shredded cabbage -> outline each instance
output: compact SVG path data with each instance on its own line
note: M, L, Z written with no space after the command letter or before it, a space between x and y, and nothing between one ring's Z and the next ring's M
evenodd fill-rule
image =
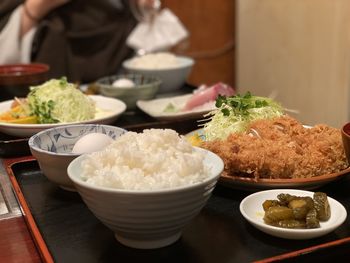
M38 123L60 123L73 122L93 119L95 115L96 109L94 101L84 94L71 83L68 83L66 78L64 76L63 78L50 80L41 85L31 87L27 97L28 103L33 115L37 115Z
M243 96L237 95L229 97L219 96L216 102L217 109L216 109L208 114L210 121L204 124L203 130L206 140L209 141L217 139L222 140L227 138L233 132L239 133L244 132L252 121L259 119L269 119L283 115L284 111L280 104L269 98L254 96L252 96L249 92Z

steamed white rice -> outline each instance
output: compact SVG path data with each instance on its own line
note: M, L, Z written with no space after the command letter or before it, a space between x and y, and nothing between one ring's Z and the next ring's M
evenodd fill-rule
M102 151L89 154L86 159L82 163L82 179L93 185L102 186L120 189L135 190L154 190L178 187L193 184L205 180L209 175L209 168L205 166L204 161L205 155L201 152L195 150L185 138L179 136L176 131L168 129L148 129L142 133L128 132L116 139L116 141Z
M173 68L179 66L179 59L174 55L170 53L166 52L158 52L160 53L155 53L147 54L143 56L133 58L130 62L130 65L135 68L140 69L162 69Z

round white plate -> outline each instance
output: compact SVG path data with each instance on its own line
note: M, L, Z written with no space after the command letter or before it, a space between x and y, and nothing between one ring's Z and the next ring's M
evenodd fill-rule
M181 111L181 108L183 108L188 100L193 96L192 92L191 94L163 98L159 98L151 100L138 100L136 104L143 111L147 114L156 119L161 120L187 119L188 118L201 117L212 110L216 109L215 102L206 104L188 111ZM163 111L170 103L180 110L176 112L169 112Z
M343 205L334 199L328 196L328 200L331 208L331 216L329 220L324 222L320 222L320 228L310 229L288 229L272 226L265 223L263 219L264 213L262 205L265 200L270 199L277 199L277 195L281 193L286 193L299 196L313 196L313 192L293 189L275 189L273 190L269 190L257 192L248 196L241 201L240 206L240 211L244 218L258 229L268 234L278 237L288 239L309 239L318 237L330 233L342 224L345 220L347 216L347 212Z
M89 95L95 101L98 111L94 119L79 122L69 123L42 124L14 124L10 123L0 122L0 132L15 136L22 137L29 137L38 132L42 130L58 126L70 124L86 123L103 124L110 124L117 120L120 115L127 109L125 103L120 100L114 98L110 98L98 95ZM9 100L0 103L0 112L4 112L10 109L13 100Z

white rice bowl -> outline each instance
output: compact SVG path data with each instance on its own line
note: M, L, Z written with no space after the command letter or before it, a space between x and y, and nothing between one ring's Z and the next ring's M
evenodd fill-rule
M82 167L81 176L82 180L92 185L129 190L157 190L180 187L202 182L210 175L210 168L204 164L205 154L195 149L184 137L180 137L176 131L168 129L148 129L142 133L128 132L117 138L116 141L101 151L88 154L86 159L82 163Z

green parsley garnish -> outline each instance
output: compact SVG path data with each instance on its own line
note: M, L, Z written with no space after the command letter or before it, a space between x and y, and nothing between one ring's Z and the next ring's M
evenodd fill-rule
M204 124L204 128L203 128L206 139L209 141L217 139L225 139L230 134L234 132L244 132L252 121L259 119L268 119L280 116L284 114L284 111L281 105L272 99L265 97L253 96L249 91L243 95L238 94L230 97L220 96L216 99L216 105L217 109L208 114L210 121Z
M164 108L163 112L168 113L175 113L179 111L178 107L177 109L176 106L172 103L168 103L166 107Z
M252 96L250 92L247 92L244 96L238 95L240 94L231 97L227 97L219 95L216 101L216 106L217 108L221 108L221 112L222 112L224 116L229 116L231 112L235 114L249 115L249 109L265 107L269 105L267 101L264 99L260 99L257 97ZM223 107L226 105L228 107Z

